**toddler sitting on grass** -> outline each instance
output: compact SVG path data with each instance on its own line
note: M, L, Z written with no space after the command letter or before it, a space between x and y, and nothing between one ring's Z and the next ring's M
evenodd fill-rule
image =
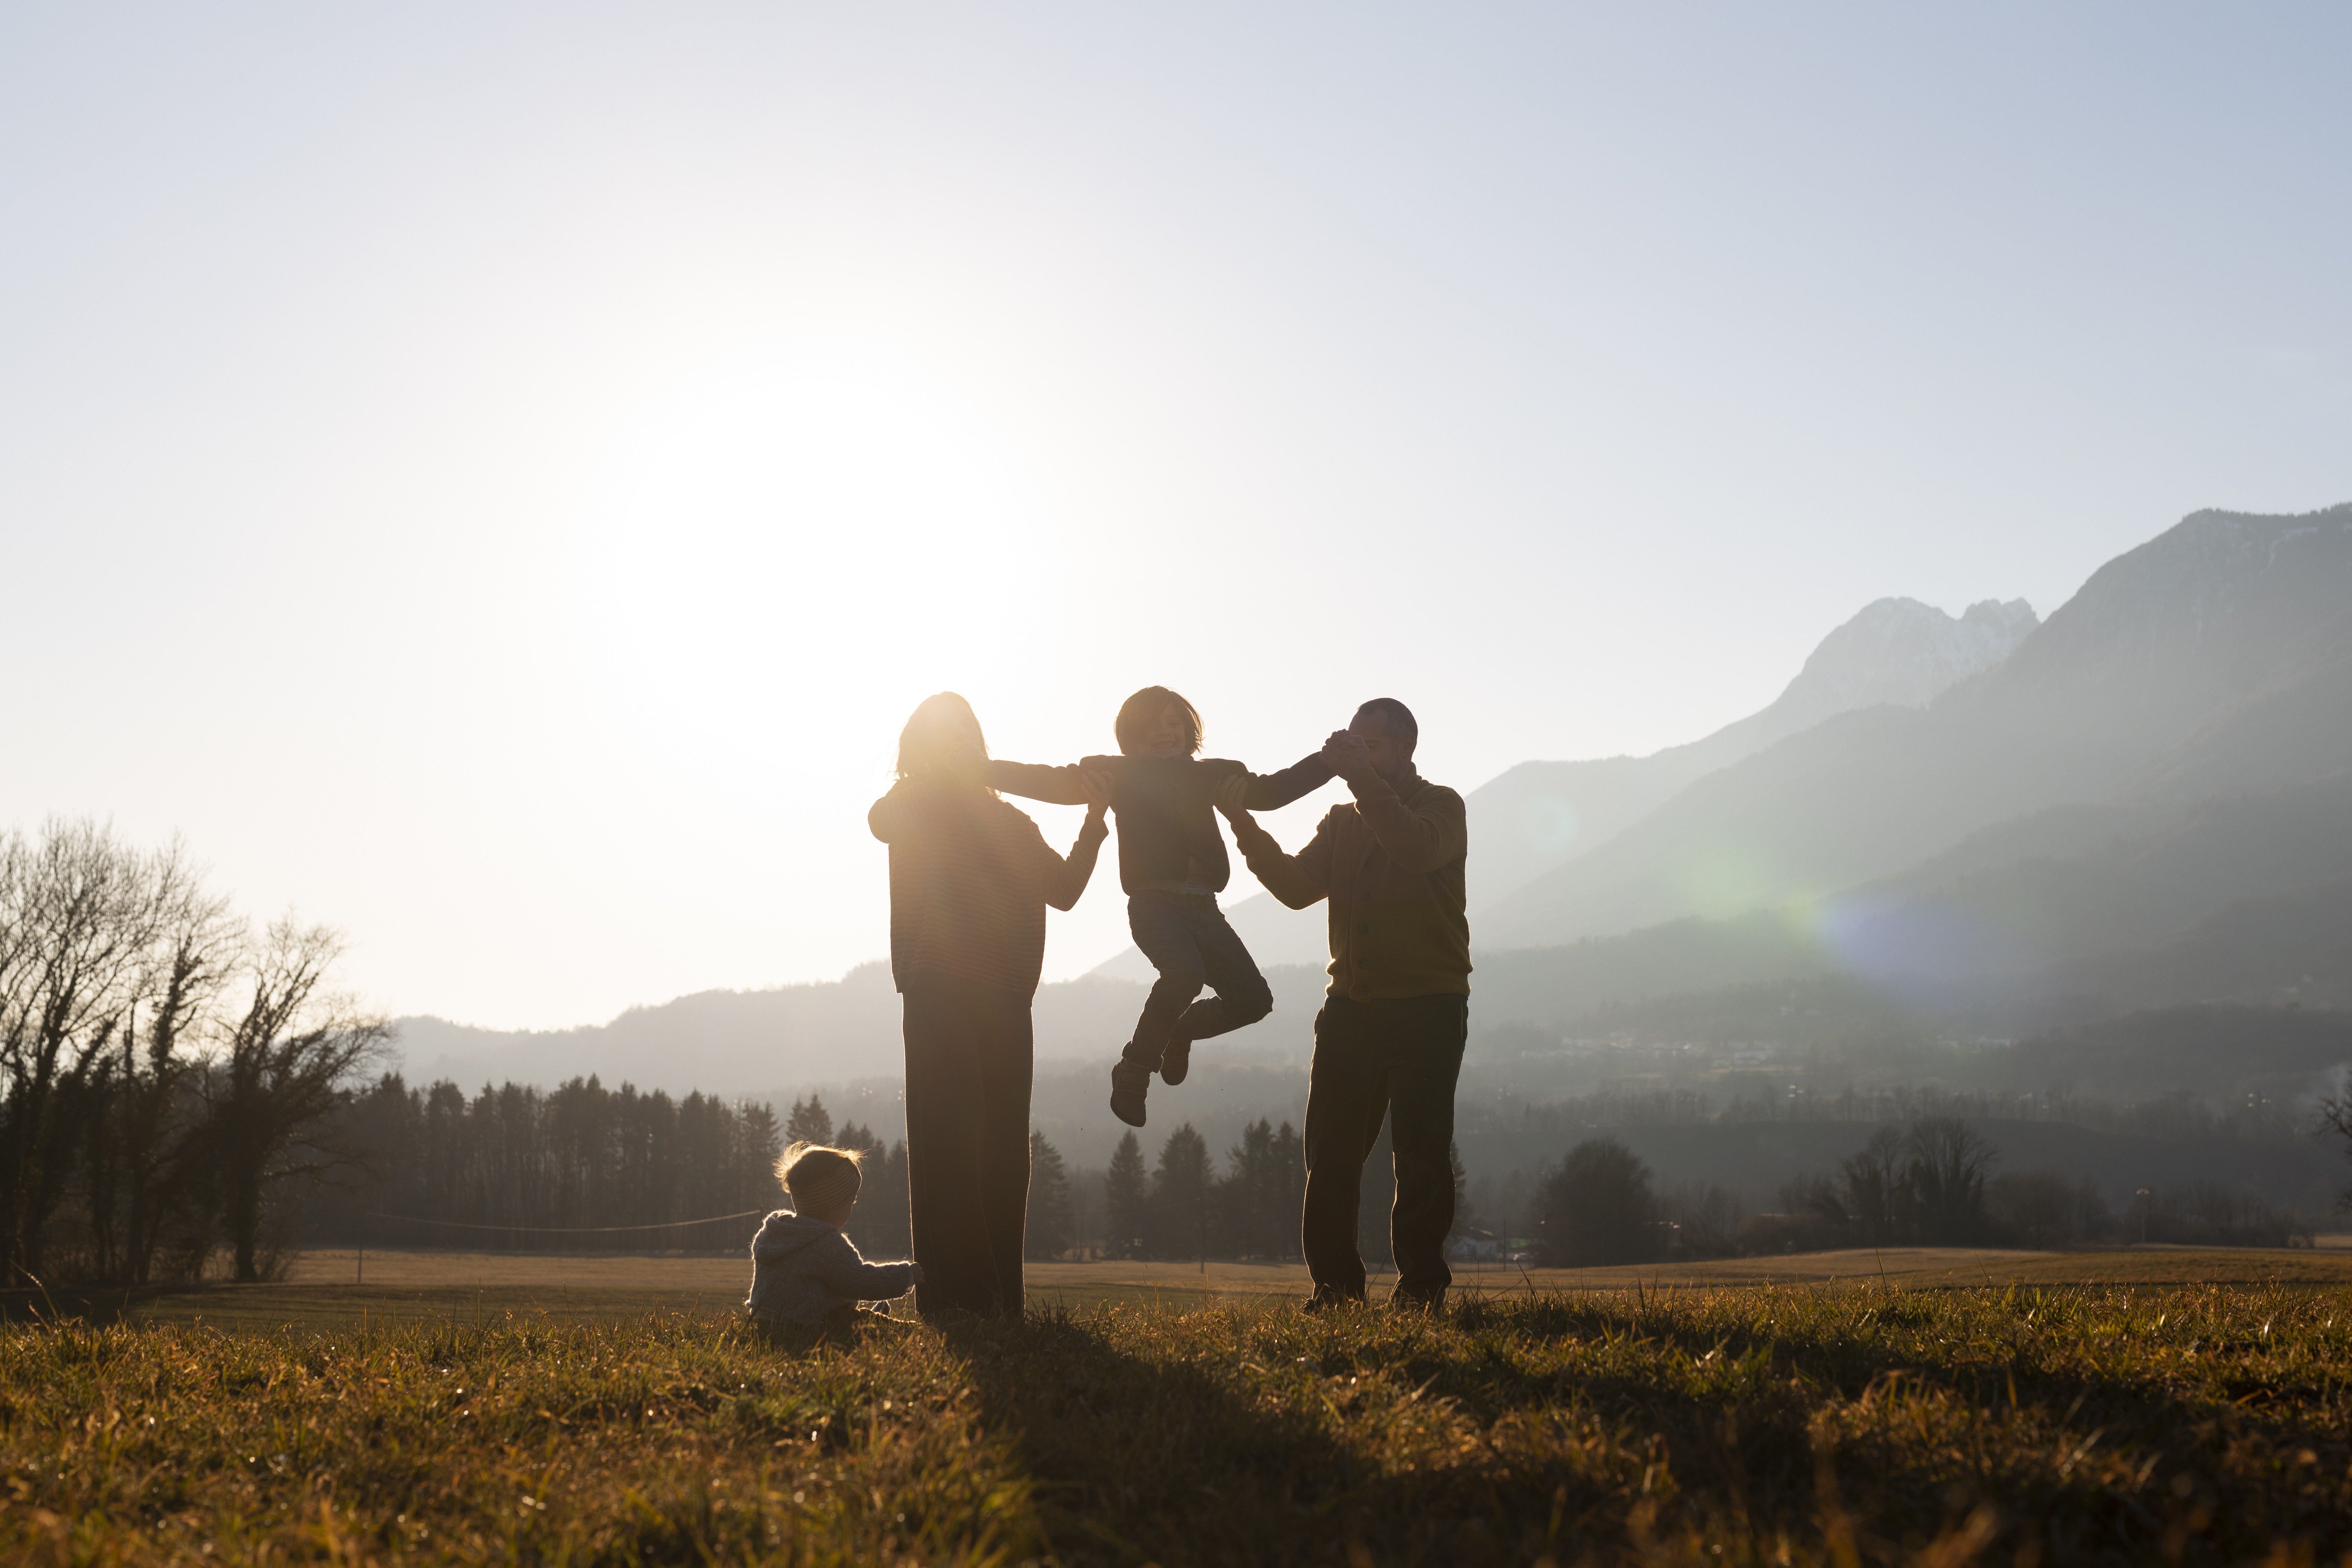
M769 1214L751 1244L755 1276L745 1307L755 1321L842 1327L858 1321L862 1302L876 1301L886 1317L887 1300L903 1295L924 1279L919 1263L866 1263L842 1230L855 1206L862 1183L859 1152L803 1142L793 1144L777 1162L776 1171L794 1206Z

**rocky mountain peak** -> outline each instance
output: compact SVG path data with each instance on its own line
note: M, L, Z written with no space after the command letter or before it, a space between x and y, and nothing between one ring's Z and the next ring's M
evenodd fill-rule
M1920 707L1956 683L2002 662L2040 623L2026 600L1979 601L1956 618L1936 606L1906 597L1887 597L1873 602L1823 639L1774 706L1782 733L1791 733L1840 712L1882 703Z

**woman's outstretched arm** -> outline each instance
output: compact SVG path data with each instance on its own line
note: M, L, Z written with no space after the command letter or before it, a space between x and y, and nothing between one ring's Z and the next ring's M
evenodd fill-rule
M1105 816L1109 802L1110 780L1108 774L1079 770L1079 786L1088 810L1076 840L1066 857L1056 855L1040 839L1040 847L1049 864L1045 867L1045 893L1046 903L1065 912L1074 907L1089 882L1098 858L1098 851L1108 832Z

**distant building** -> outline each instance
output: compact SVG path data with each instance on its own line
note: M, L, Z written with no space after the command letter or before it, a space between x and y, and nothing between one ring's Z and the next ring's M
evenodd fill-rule
M1501 1259L1503 1248L1499 1239L1487 1231L1473 1228L1463 1231L1450 1243L1449 1255L1455 1261L1497 1261Z

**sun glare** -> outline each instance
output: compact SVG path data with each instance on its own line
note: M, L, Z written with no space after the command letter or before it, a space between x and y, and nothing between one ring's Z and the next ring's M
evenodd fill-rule
M971 679L1034 652L1054 628L1026 609L1052 602L1060 553L1016 454L957 390L891 351L866 345L792 343L748 353L652 397L614 439L579 526L569 566L574 632L599 704L624 731L707 754L714 743L742 750L742 720L790 706L797 732L811 742L896 721L911 700L946 678Z

